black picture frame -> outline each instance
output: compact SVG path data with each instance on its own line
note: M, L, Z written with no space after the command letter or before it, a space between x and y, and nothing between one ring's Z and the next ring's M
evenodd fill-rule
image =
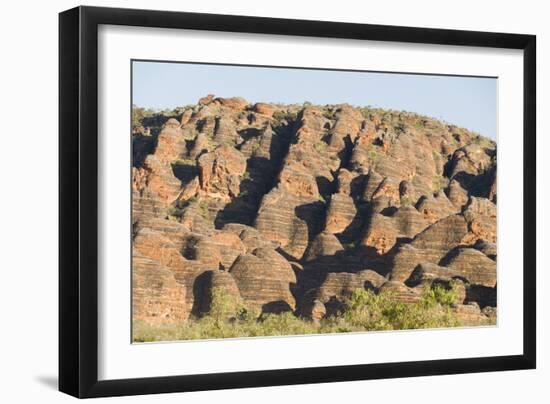
M110 8L76 7L59 15L59 230L59 390L79 398L252 387L450 374L525 369L534 369L536 365L536 241L536 36L528 35L403 27L269 18ZM98 28L100 24L317 37L432 44L518 49L523 51L524 68L523 87L523 166L524 170L523 207L524 228L523 241L523 353L519 355L473 358L256 371L213 374L202 374L98 381L98 196Z

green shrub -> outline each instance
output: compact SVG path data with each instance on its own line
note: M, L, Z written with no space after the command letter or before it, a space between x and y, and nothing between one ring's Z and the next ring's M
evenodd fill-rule
M394 125L394 128L396 132L400 133L404 133L406 130L406 126L404 122L399 121L399 122Z
M376 146L372 144L369 144L367 147L367 153L368 159L370 164L375 164L379 156L379 153Z
M432 190L434 191L438 191L447 187L448 183L448 179L445 177L441 175L437 175L433 177L432 186Z
M314 149L319 153L324 153L326 150L328 145L323 141L322 140L317 142L314 145Z
M420 300L414 303L398 302L390 292L377 294L369 290L355 290L346 303L345 308L341 313L325 318L318 323L302 319L290 312L278 314L260 314L259 308L250 308L238 297L225 293L223 289L216 289L212 291L210 310L206 315L200 318L192 318L182 323L153 326L135 320L133 327L134 341L139 342L178 340L269 336L316 334L342 332L359 332L385 330L397 330L427 328L452 327L461 325L451 308L458 297L454 287L447 289L439 285L425 290Z
M276 111L273 115L274 122L275 120L280 126L280 122L284 120L289 121L287 122L292 122L296 121L298 115L294 112L286 111L279 110L281 111Z
M422 129L426 127L427 123L427 119L421 117L417 117L414 121L413 126L417 129Z
M138 127L142 125L142 121L143 119L146 115L145 109L137 106L136 105L132 105L132 126L133 128Z
M459 322L451 311L448 302L452 297L451 292L445 291L441 288L434 294L432 289L427 289L420 300L414 303L406 303L395 300L391 293L376 294L368 290L356 290L352 295L343 314L344 319L350 328L356 330L394 330L447 327L459 326Z
M182 207L175 205L177 206L172 206L168 208L167 215L168 219L171 220L179 221L180 220L183 214L184 210Z
M192 158L179 158L172 162L172 166L184 165L185 166L195 166L196 164L196 160Z
M478 145L485 148L489 148L491 149L495 147L494 143L489 139L478 134L474 133L476 135L475 136L471 141L472 144Z
M451 306L458 302L458 294L454 285L452 282L450 289L447 289L441 285L436 285L431 288L427 289L424 294L424 298L430 301L438 303L444 306Z
M334 120L335 118L335 112L337 112L333 109L330 109L326 108L324 109L323 109L322 113L325 118L330 120Z
M198 203L198 206L200 214L203 218L208 218L209 214L209 204L208 202L204 200L200 200Z
M400 206L408 206L412 205L412 200L411 202L410 198L403 196L401 196L400 199Z
M173 220L180 220L187 207L192 208L197 210L200 216L204 218L208 218L209 214L209 205L208 201L203 200L195 196L185 201L179 200L174 203L174 205L170 206L167 211L167 215L168 219Z
M369 107L362 107L364 108L360 108L360 111L363 116L366 120L371 120L371 119L374 115L374 114L373 110Z
M343 246L345 250L352 250L356 248L357 244L357 242L355 241L349 241L351 242L343 243L342 242L342 246Z

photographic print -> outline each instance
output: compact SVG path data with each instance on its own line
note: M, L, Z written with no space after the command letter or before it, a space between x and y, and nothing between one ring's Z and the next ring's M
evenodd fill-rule
M132 342L152 342L484 326L497 325L497 78L479 77L135 60L131 63L132 213Z

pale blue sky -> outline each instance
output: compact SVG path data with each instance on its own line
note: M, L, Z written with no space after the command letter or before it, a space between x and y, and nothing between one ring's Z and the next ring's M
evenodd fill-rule
M475 131L492 138L496 139L497 99L497 79L487 78L339 71L216 65L133 61L133 104L146 108L165 109L196 103L198 99L210 93L223 97L241 96L251 102L301 103L308 101L319 105L345 103L359 106L369 106L414 112L433 117Z

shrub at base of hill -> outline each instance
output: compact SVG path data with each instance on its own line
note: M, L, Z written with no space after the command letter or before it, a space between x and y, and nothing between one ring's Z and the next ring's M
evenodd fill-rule
M452 308L458 298L454 288L447 290L439 285L432 288L426 288L421 299L414 303L399 302L392 298L392 292L384 292L377 294L369 290L355 290L347 302L344 310L336 315L323 319L318 323L300 318L289 312L278 314L262 314L245 306L242 299L228 294L221 289L213 289L212 294L212 304L208 314L200 318L193 318L181 323L152 326L142 322L134 322L133 336L134 342L147 342L177 340L231 338L334 333L437 328L462 326Z

